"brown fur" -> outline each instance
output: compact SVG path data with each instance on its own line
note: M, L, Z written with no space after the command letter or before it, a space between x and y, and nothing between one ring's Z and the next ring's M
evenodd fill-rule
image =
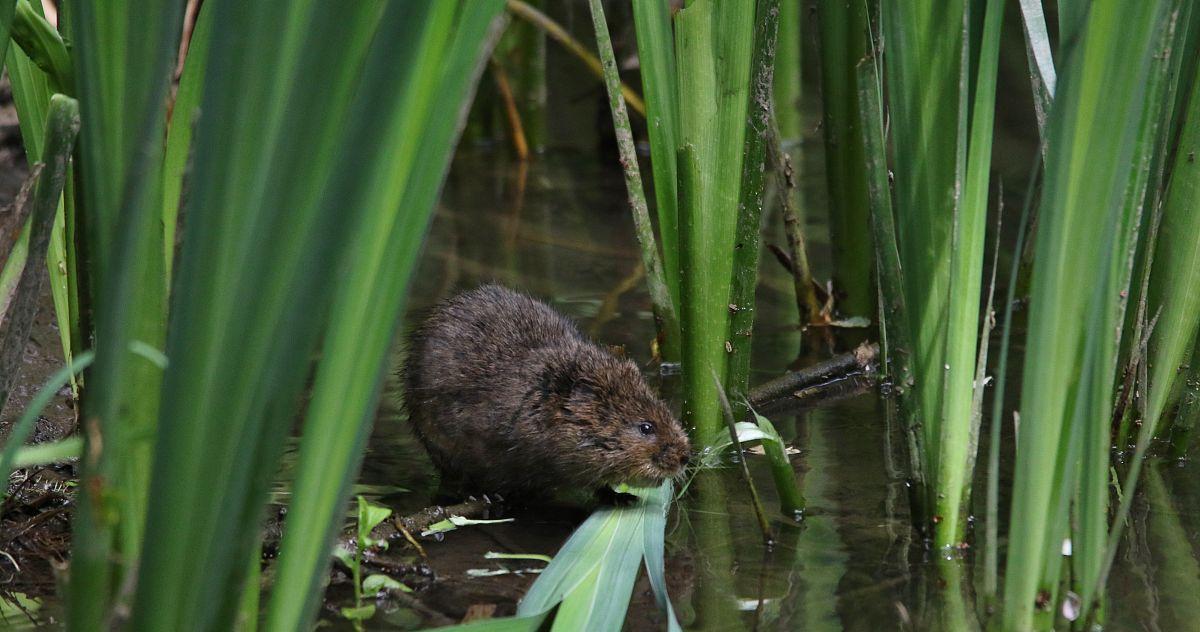
M687 462L690 444L680 424L647 387L636 365L609 353L586 339L571 322L544 303L497 285L486 285L451 298L437 306L411 337L406 370L406 401L413 426L439 468L479 491L536 493L628 483L651 484L679 474Z

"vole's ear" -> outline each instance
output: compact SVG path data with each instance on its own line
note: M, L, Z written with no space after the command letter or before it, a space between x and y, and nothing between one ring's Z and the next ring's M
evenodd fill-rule
M545 397L565 400L572 395L580 381L580 369L577 363L573 361L548 364L543 370L539 387Z

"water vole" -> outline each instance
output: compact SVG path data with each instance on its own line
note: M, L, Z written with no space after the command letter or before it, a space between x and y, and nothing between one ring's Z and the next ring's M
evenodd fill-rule
M653 484L679 474L688 461L689 442L680 424L650 390L633 362L617 357L586 339L570 321L540 301L497 285L486 285L453 297L438 305L411 337L406 368L406 402L414 428L440 470L483 492L544 493L557 490L597 488L618 483Z

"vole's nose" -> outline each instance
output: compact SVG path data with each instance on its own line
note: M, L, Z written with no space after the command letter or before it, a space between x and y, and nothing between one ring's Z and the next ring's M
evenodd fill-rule
M680 456L679 461L681 467L686 466L689 464L690 459L689 455L685 452Z

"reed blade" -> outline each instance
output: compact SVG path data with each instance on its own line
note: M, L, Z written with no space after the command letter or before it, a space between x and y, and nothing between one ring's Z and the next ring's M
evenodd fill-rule
M182 0L156 0L148 2L79 3L63 15L72 41L70 52L82 123L76 165L79 183L77 211L81 215L90 274L96 360L88 375L82 425L86 443L73 528L71 589L68 594L68 620L70 629L94 629L107 620L112 605L126 574L132 571L140 554L158 409L161 369L129 351L134 340L161 349L166 319L158 203L166 99L182 21Z
M680 266L682 275L680 319L683 343L684 393L684 416L694 427L698 445L712 445L722 434L721 413L710 375L725 376L731 342L727 339L735 236L738 212L749 93L750 65L753 41L754 10L752 4L696 0L675 14L680 114L680 148L690 157L678 161L680 184Z
M1000 37L1004 0L987 0L978 49L978 64L972 76L966 68L971 57L971 47L964 43L962 84L974 86L975 92L971 100L969 130L962 130L969 136L961 140L966 150L965 175L956 183L956 191L961 191L952 222L944 367L945 373L937 458L935 516L934 541L938 547L956 547L964 541L980 420L975 402L984 385L977 378L977 358L986 354L980 347L980 306L992 152ZM964 42L969 38L968 28L977 4L968 4L964 19Z
M678 234L678 180L676 151L679 137L677 75L669 6L667 2L651 0L632 3L633 14L646 110L647 128L651 150L651 166L653 175L655 202L659 228L658 243L661 249L665 281L670 293L675 312L679 313L680 280Z
M167 355L172 359L162 383L162 405L147 530L156 534L156 545L143 551L131 625L145 629L225 629L235 616L248 558L255 553L263 507L310 368L310 358L328 313L334 279L351 231L366 210L352 206L329 207L323 198L331 179L341 169L339 145L366 56L384 7L378 4L334 5L313 0L282 5L216 0L204 8L215 12L200 112L192 140L194 157L185 209L185 238L176 267ZM162 191L154 199L154 219L161 219ZM320 95L312 93L312 76L323 77ZM149 256L162 263L162 246Z
M943 400L948 371L973 373L974 362L947 367L946 350L952 253L952 234L966 152L965 123L967 119L963 62L965 9L963 0L955 0L934 11L930 2L883 2L881 9L882 35L888 46L884 59L884 75L888 84L887 103L892 133L895 192L895 225L909 319L915 398L919 409L926 477L935 485L940 466Z
M670 360L677 359L680 345L676 302L669 287L650 219L632 132L624 100L619 89L620 83L615 56L602 6L597 0L592 0L589 4L606 86L625 183L652 304L660 335L664 338L664 357ZM665 234L672 226L660 227L660 234ZM666 218L673 223L673 218Z
M394 4L384 16L365 69L342 160L341 174L327 198L327 211L346 204L367 209L341 265L342 282L334 295L330 323L306 418L287 523L266 624L267 630L293 630L311 626L328 571L329 551L373 422L393 331L403 309L409 281L476 82L498 33L494 21L504 7L501 1L473 2L436 4L425 18Z
M750 100L746 119L745 144L740 187L740 201L736 226L729 308L728 350L730 354L728 368L723 384L725 392L734 396L735 419L744 419L750 411L746 400L749 394L750 369L753 331L756 319L756 292L758 285L765 190L765 167L770 135L778 131L772 127L774 70L780 13L780 0L759 0L756 5L755 41L751 64L751 79Z
M176 248L179 209L182 204L192 147L192 134L198 116L213 25L213 10L207 10L201 5L191 37L171 112L166 138L163 162L163 197L162 208L164 275L168 290L172 279Z
M63 199L56 212L46 259L46 263L61 345L65 360L70 364L74 354L80 352L83 340L78 287L79 279L74 231L75 224L72 168L69 168ZM51 92L49 78L19 46L9 46L6 64L26 158L31 165L41 160ZM0 273L0 296L8 296L15 287L28 253L28 224ZM41 2L30 6L39 16L42 9ZM77 375L73 373L71 383L75 386Z
M1004 595L1003 629L1020 630L1047 623L1048 614L1035 608L1039 592L1052 598L1058 591L1061 540L1068 532L1067 509L1081 481L1080 503L1103 503L1108 492L1092 483L1108 451L1097 439L1098 425L1107 426L1112 404L1111 364L1116 342L1113 332L1119 290L1112 263L1124 207L1122 199L1132 175L1133 154L1146 94L1144 78L1154 53L1154 35L1164 16L1163 2L1138 3L1135 11L1122 2L1106 0L1092 3L1078 41L1066 51L1048 129L1049 142L1032 285L1021 403L1021 416ZM1077 541L1076 562L1085 573L1094 568L1096 548ZM1079 275L1084 269L1091 272L1089 281L1081 284ZM1080 510L1093 517L1095 510L1084 505ZM1080 458L1093 459L1081 467Z

